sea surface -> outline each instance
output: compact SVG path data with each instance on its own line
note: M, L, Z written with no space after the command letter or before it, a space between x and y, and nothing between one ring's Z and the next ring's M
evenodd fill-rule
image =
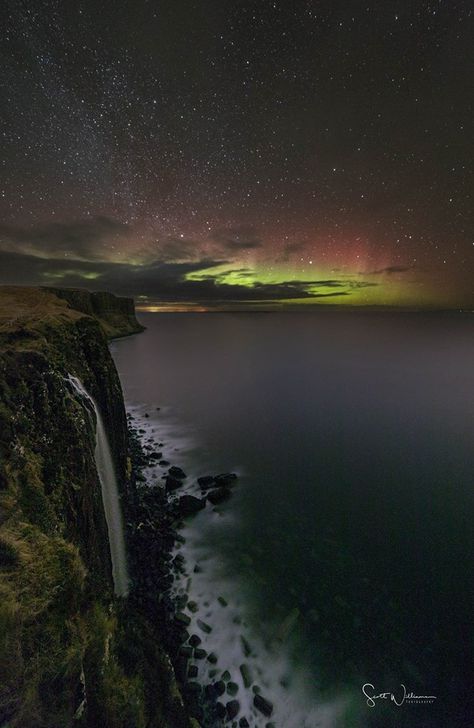
M339 310L302 313L142 314L146 332L111 345L130 411L148 428L147 433L163 441L166 459L187 471L186 489L194 493L196 476L232 471L239 475L232 499L214 510L209 506L187 523L182 551L190 568L187 584L176 584L177 593L186 589L199 606L197 617L212 627L212 633L202 635L204 647L218 655L217 670L230 670L242 711L252 726L266 726L267 720L252 707L253 692L245 688L239 668L246 663L263 695L275 705L272 720L277 728L391 728L455 728L474 725L468 702L472 691L473 640L474 404L474 316L466 314L344 312ZM199 681L208 682L209 664L199 665ZM405 693L433 697L402 700ZM371 701L367 698L383 693L389 696Z

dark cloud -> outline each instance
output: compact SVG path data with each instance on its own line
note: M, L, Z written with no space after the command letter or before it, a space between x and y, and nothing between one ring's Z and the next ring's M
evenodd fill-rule
M0 268L2 282L11 284L50 285L77 287L86 287L93 290L109 290L121 295L138 297L145 296L150 300L166 302L199 302L203 304L271 302L320 299L351 296L352 289L378 285L372 282L331 279L295 281L291 280L275 283L254 282L251 286L234 283L226 283L225 273L213 269L227 262L222 260L204 258L198 261L180 262L155 261L142 265L96 261L68 261L57 259L48 260L30 255L0 251ZM234 271L244 279L248 277L251 271L245 268ZM201 273L199 279L187 279L187 274Z
M62 258L66 256L80 260L100 260L104 258L104 254L113 250L112 245L114 240L121 239L129 234L130 228L126 225L108 217L97 217L89 219L66 222L52 222L29 227L22 227L0 224L0 249L4 251L17 252L48 258Z
M361 273L361 275L373 275L388 274L388 275L392 274L410 272L408 271L413 270L413 266L407 266L393 265L380 269L368 272L369 273Z

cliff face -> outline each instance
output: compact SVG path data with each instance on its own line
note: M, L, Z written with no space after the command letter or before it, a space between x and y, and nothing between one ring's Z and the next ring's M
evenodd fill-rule
M135 315L134 301L130 298L117 297L108 292L89 292L85 290L77 289L46 288L45 290L51 292L61 299L66 301L72 309L98 318L102 326L109 337L124 336L142 331L144 327L139 324Z
M144 698L146 677L138 666L140 661L135 655L132 671L127 655L127 623L134 624L133 615L114 598L107 530L94 456L95 436L93 422L66 380L69 373L79 378L98 404L107 429L120 490L124 503L132 487L127 457L127 426L120 382L107 346L107 335L128 333L137 327L132 304L108 295L65 291L59 297L49 290L6 288L0 292L0 725L22 728L66 728L70 726L142 727L156 725L173 726L166 716L150 718L150 707ZM179 697L166 694L164 703L172 703L180 716ZM166 675L163 691L172 692L172 675ZM98 319L97 310L107 318ZM181 717L174 725L184 725Z

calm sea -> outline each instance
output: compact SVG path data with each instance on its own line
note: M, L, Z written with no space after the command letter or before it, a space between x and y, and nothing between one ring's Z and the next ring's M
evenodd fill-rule
M472 690L473 641L474 403L474 318L470 315L320 311L314 313L152 314L140 316L147 332L112 344L112 349L130 409L140 418L147 412L147 432L165 443L167 459L187 470L187 487L192 493L196 476L233 470L240 476L232 499L215 512L209 507L188 523L183 551L189 564L199 563L202 571L192 576L191 596L199 603L201 617L213 627L203 644L217 653L219 669L229 669L238 685L242 712L253 726L267 724L252 711L252 694L240 682L239 665L247 661L262 692L273 703L276 728L350 727L455 728L474 724L467 702ZM392 692L397 703L380 697L368 705L362 686L369 696ZM403 701L403 685L408 693L435 698ZM200 667L199 680L206 681L205 667Z

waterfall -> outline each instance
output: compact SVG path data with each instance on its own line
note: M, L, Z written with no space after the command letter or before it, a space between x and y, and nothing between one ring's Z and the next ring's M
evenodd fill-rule
M129 585L124 537L123 523L115 471L111 452L103 421L98 407L95 401L87 391L79 379L69 374L68 380L81 398L89 403L96 416L96 431L95 462L101 486L102 498L108 532L115 595L120 596L127 596Z

